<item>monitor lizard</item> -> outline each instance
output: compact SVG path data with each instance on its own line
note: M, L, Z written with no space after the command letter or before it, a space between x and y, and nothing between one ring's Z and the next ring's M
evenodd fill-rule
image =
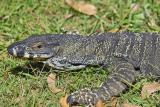
M67 99L67 103L70 105L76 104L91 105L95 105L99 99L105 102L106 101L113 96L117 96L128 88L129 84L133 84L136 80L139 75L148 76L152 76L156 78L160 75L160 34L156 33L143 33L121 32L115 33L106 33L94 34L90 36L86 36L75 34L47 34L31 36L26 39L17 42L12 44L8 47L8 52L9 54L19 58L25 58L31 60L43 62L48 64L48 65L60 70L68 70L68 71L72 70L81 69L90 66L99 65L105 67L113 67L115 68L101 85L98 89L81 89L77 91L70 94Z

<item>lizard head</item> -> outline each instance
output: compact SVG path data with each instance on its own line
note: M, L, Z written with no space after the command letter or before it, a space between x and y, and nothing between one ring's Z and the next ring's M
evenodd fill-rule
M63 53L64 49L66 51L70 49L70 46L66 45L68 42L69 44L71 43L79 38L79 36L67 35L63 36L65 35L56 34L58 35L54 34L56 35L49 35L35 36L31 36L28 38L21 41L16 42L10 45L7 49L9 54L15 57L26 59L43 62L43 63L47 63L48 65L53 67L57 69L66 70L66 69L71 70L73 70L82 68L86 67L79 64L74 64L69 61L71 56L70 54L72 51L65 55L67 56L64 56ZM74 44L71 44L71 45L72 46Z
M57 40L53 40L51 43L50 37L44 36L32 36L28 38L23 40L24 41L19 41L12 44L7 48L9 54L15 57L22 58L30 59L31 60L35 60L42 61L47 59L53 56L56 50L52 50L59 44L55 41ZM52 48L50 48L51 46L52 44Z

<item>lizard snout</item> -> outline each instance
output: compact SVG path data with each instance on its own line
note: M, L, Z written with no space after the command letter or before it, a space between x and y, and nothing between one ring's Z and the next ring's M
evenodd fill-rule
M17 57L23 57L24 55L24 46L20 45L16 46L10 45L7 49L9 54L14 56Z

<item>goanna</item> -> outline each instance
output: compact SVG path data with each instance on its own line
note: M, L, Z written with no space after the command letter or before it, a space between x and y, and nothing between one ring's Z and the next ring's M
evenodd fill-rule
M98 100L106 101L113 96L119 95L122 92L126 90L128 86L134 82L139 75L148 76L152 76L156 78L160 75L160 34L156 33L140 33L122 32L117 33L108 33L94 34L90 36L86 36L70 34L48 34L33 36L31 36L25 40L14 43L8 47L8 53L16 57L22 58L26 58L30 60L41 61L39 62L47 63L48 65L60 70L73 70L85 68L85 67L99 65L105 67L113 67L115 68L107 78L98 89L82 89L72 93L68 96L67 101L68 105L72 105L76 103L84 105L95 105Z

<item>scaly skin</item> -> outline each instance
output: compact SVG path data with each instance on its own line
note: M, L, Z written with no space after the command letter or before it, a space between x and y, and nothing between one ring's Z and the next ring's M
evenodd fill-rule
M110 97L115 96L126 90L129 84L135 82L137 76L141 75L148 76L146 75L160 76L160 34L156 33L137 33L122 32L118 33L106 33L96 34L89 36L84 36L68 34L50 34L39 36L32 36L22 41L13 44L8 47L8 53L16 57L22 58L26 58L32 60L40 61L58 69L63 70L72 70L84 68L88 65L92 66L97 65L108 67L114 67L114 70L98 89L93 90L87 89L82 89L76 92L70 94L67 99L67 103L70 105L76 104L75 103L87 105L95 105L98 100L107 101Z

